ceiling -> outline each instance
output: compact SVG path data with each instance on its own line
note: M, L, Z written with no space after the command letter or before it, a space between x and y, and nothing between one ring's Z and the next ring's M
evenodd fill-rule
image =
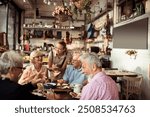
M25 10L25 17L28 18L34 18L34 17L36 13L36 9L38 8L38 11L39 13L37 17L40 18L55 18L52 16L52 12L54 11L55 6L62 6L63 3L62 0L12 0L14 3L22 9ZM84 20L84 15L76 17L77 20ZM68 7L69 5L71 0L64 0L64 1L67 5ZM98 0L92 0L92 5L96 4ZM73 3L71 6L72 9L73 5ZM43 2L47 2L47 4L45 3ZM75 17L73 14L73 18Z

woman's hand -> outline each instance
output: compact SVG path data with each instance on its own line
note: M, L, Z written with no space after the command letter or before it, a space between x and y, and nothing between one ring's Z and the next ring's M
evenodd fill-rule
M55 77L57 77L61 72L57 70L53 71L54 78Z
M57 64L53 64L52 66L52 70L55 71L61 71L61 67L60 69Z
M23 85L28 83L32 81L32 78L33 80L36 75L37 74L35 74L31 75L30 77L28 76L22 79L19 79L18 84Z
M43 81L43 79L36 77L35 77L30 81L33 86L36 86L37 83L42 83Z

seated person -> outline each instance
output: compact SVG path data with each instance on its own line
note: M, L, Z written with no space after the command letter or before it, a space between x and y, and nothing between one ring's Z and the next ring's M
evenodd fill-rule
M70 84L82 84L85 79L86 81L86 77L85 74L82 73L81 65L81 61L77 59L80 57L80 53L74 53L73 56L72 65L68 65L66 69L63 77L64 81Z
M36 78L35 78L29 83L25 85L21 85L17 83L19 78L20 74L22 74L23 62L22 58L19 54L14 51L7 51L3 53L0 58L0 72L1 76L0 77L0 99L3 100L31 100L46 99L46 98L34 95L31 93L36 87L36 83L40 82L40 79Z
M82 63L82 68L83 72L87 75L92 75L92 78L89 83L85 86L83 88L81 92L81 95L80 100L115 100L119 99L118 93L118 89L116 84L112 78L108 76L103 72L102 71L102 66L100 61L99 60L98 56L97 56L93 53L86 53L80 57L80 59Z
M44 66L42 62L43 54L41 51L35 50L32 52L31 52L30 56L31 64L30 66L26 66L28 67L24 70L22 75L18 82L18 83L23 85L24 84L28 83L32 81L32 79L36 78L40 78L41 79L41 83L43 83L47 82L48 74L48 70L46 66Z

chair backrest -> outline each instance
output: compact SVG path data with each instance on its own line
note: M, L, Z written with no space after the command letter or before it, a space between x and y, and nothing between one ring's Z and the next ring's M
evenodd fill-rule
M143 77L141 76L133 77L125 76L124 75L123 80L125 80L126 83L124 84L127 89L127 92L130 93L140 94L141 92L141 85Z
M105 68L105 70L118 70L118 68Z

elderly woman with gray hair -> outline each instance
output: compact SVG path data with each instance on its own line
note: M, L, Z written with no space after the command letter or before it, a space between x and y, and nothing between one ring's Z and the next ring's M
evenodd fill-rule
M43 66L42 60L43 56L43 53L41 51L35 50L33 51L32 51L30 55L31 64L30 66L26 66L28 67L24 70L22 75L19 81L18 82L18 83L23 85L24 84L28 83L32 81L32 79L37 78L39 79L41 83L45 83L47 81L48 75L48 70L46 66Z
M39 82L39 79L33 79L32 82L29 83L25 85L21 85L17 83L20 75L22 74L23 62L22 58L19 54L14 51L7 51L2 54L0 58L0 75L1 73L0 80L0 99L7 100L9 99L13 100L17 100L38 99L46 99L42 97L41 97L31 94L31 91L35 89L34 85L38 82Z
M86 86L83 87L81 94L81 100L114 100L119 99L118 94L118 89L116 84L111 77L107 76L103 71L102 73L102 66L100 61L97 55L93 53L85 53L87 54L83 54L80 59L81 59L82 65L82 71L87 75L93 76L89 82Z

